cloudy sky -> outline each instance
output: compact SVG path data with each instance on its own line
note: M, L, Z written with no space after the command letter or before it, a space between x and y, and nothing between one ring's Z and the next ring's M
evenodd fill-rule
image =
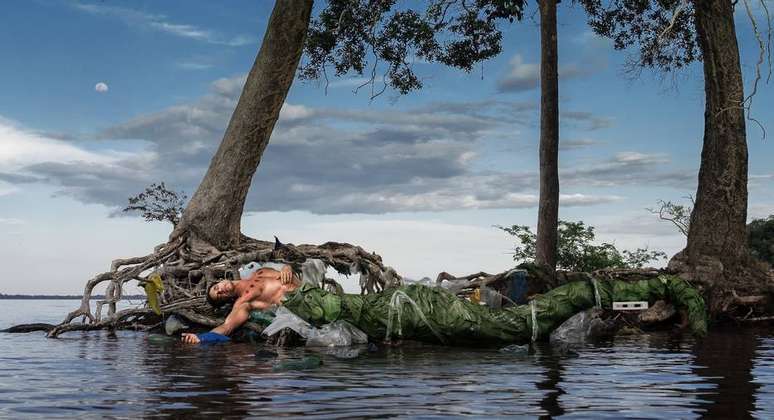
M260 43L270 11L270 2L238 1L14 1L6 2L0 18L0 57L0 236L0 293L78 293L89 276L107 269L112 258L147 254L169 234L170 226L119 214L128 197L159 181L192 195L222 135ZM497 272L512 266L512 239L493 225L536 224L539 75L538 27L533 18L506 28L503 53L468 74L421 62L414 65L426 88L403 97L391 91L370 101L368 89L352 92L363 80L358 74L331 80L326 90L321 83L295 81L247 199L243 230L250 236L295 243L350 242L379 253L402 274L415 279L445 271L461 275L479 271ZM703 126L703 84L699 65L673 76L644 72L635 80L623 73L626 55L590 33L579 10L569 3L561 5L559 18L561 121L560 151L561 219L582 220L596 227L599 240L612 241L620 248L648 247L675 253L685 241L673 228L647 212L659 199L678 201L695 192ZM750 123L750 218L774 213L774 148L758 127ZM748 90L757 53L749 23L738 13L738 29ZM771 85L762 85L754 102L753 116L774 133L774 97Z

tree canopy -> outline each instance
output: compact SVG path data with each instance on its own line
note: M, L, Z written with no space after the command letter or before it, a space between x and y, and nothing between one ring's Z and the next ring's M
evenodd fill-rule
M375 2L367 0L328 0L326 6L310 24L304 50L306 59L300 70L300 77L307 80L327 78L327 67L332 67L337 77L352 72L363 76L368 71L369 81L363 85L377 81L380 62L387 66L381 77L383 88L371 96L376 96L389 86L403 94L423 88L422 79L414 72L413 65L416 61L437 62L470 72L475 64L498 55L502 50L502 33L496 24L503 21L513 22L522 18L526 0L432 0L425 10L402 8L393 0Z

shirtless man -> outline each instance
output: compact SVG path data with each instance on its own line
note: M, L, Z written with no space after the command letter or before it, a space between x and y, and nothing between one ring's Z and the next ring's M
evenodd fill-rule
M286 292L294 290L302 283L294 274L290 266L286 265L279 271L269 268L262 268L255 272L250 277L240 280L223 280L209 287L207 291L207 301L214 306L220 306L231 300L236 299L232 309L222 325L214 328L208 333L200 335L188 333L183 334L182 341L191 344L197 344L202 342L202 338L207 337L216 341L225 341L226 337L248 320L250 311L255 310L263 310L279 303Z

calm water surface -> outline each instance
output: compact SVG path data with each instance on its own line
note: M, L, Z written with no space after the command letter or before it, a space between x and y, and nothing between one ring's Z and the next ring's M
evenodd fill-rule
M659 333L633 337L625 337L580 348L574 353L558 354L543 344L528 353L504 353L497 350L453 349L434 346L411 345L356 354L322 354L303 348L280 350L277 358L256 357L256 345L187 346L142 333L121 332L114 339L101 332L65 334L58 340L46 339L42 333L0 334L0 418L109 417L251 417L272 415L329 417L394 416L445 417L457 415L592 418L774 418L774 335L768 327L740 332L717 330L701 341ZM21 322L56 322L77 306L77 301L0 301L0 329ZM318 369L301 371L275 371L271 368L279 362L296 360L309 355L319 355L325 364Z

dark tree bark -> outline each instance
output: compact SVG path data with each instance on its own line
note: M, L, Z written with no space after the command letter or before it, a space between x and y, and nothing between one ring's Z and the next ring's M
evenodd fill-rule
M559 194L558 159L559 124L558 85L557 30L556 21L558 0L539 0L540 9L541 41L541 100L539 161L540 159L540 190L536 245L536 264L549 268L552 273L556 267Z
M711 284L737 276L736 272L749 261L746 234L748 155L743 104L744 99L742 75L731 0L694 0L696 14L695 21L697 34L703 54L703 64L705 83L705 123L703 145L695 205L692 213L686 248L674 257L670 265L676 267L686 264L681 270L704 272L704 279L698 278Z
M245 201L252 178L258 166L298 67L313 5L313 0L277 0L269 21L261 48L249 74L241 95L218 150L213 158L205 176L184 212L180 223L172 234L173 238L185 233L221 249L228 249L239 244L241 235L241 219Z

